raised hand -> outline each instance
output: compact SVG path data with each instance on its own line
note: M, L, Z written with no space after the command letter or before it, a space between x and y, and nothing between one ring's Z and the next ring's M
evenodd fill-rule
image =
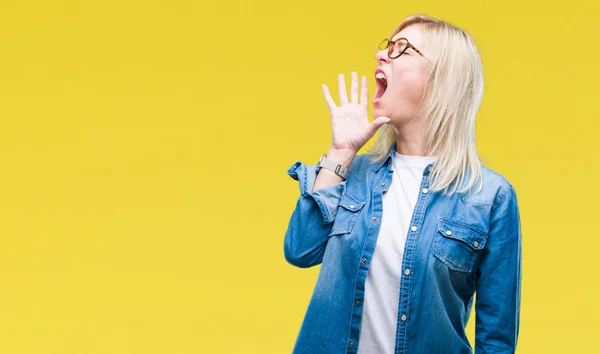
M372 122L368 122L368 81L366 76L362 76L362 83L359 102L358 83L358 76L357 72L352 72L352 81L351 86L350 101L348 101L344 76L343 74L338 74L338 85L340 105L338 107L333 100L326 85L322 84L323 92L330 112L332 124L332 143L331 148L336 150L358 152L383 124L387 123L390 119L386 117L378 117Z

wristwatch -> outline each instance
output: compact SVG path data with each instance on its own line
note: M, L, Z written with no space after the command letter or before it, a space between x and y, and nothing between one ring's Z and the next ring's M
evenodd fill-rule
M341 177L345 180L348 176L349 174L349 170L345 167L342 165L330 159L326 158L326 154L323 154L320 158L318 162L316 171L318 172L322 166L323 167L332 171Z

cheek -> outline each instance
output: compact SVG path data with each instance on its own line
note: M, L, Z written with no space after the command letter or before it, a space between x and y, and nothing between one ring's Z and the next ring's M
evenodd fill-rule
M400 94L405 97L409 97L413 98L420 99L425 85L426 77L426 73L425 73L418 69L414 68L415 69L405 70L394 76L394 90Z

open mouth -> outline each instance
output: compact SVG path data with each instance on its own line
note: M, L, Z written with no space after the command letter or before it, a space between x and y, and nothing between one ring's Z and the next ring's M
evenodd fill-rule
M384 74L382 73L378 73L375 75L376 81L376 90L374 98L374 100L378 100L382 97L385 92L387 88L387 80Z

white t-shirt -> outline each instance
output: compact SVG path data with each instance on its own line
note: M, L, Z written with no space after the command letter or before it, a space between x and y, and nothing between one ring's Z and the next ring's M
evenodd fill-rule
M393 159L393 173L392 182L389 189L382 197L382 213L380 229L370 267L366 278L363 314L359 336L358 354L379 354L394 353L396 329L398 316L398 307L403 258L405 243L413 212L418 197L423 172L426 166L435 161L438 157L415 156L403 155L395 152Z

